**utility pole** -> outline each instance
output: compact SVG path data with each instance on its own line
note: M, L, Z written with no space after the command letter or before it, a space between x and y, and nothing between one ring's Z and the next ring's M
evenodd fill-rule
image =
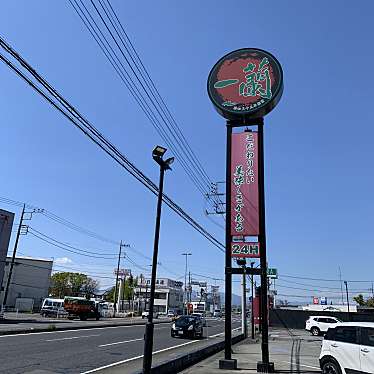
M350 308L349 299L348 286L348 282L346 281L344 281L345 286L346 290L346 297L348 309L348 316L350 322L351 320Z
M191 253L186 252L181 254L183 255L181 256L185 256L185 269L184 286L184 314L187 314L187 301L188 303L187 296L187 280L188 262L188 256L190 256L193 254Z
M25 205L24 203L20 219L19 227L18 228L14 246L13 251L12 258L8 275L6 287L4 295L3 304L6 307L9 290L9 286L10 286L13 269L17 250L18 246L19 239L21 232L21 230L23 223L25 211Z
M189 275L188 290L188 302L191 302L192 297L191 292L191 273L189 270Z
M342 278L341 269L339 265L339 273L340 285L341 291L342 305L344 305L343 287L342 280Z
M119 276L119 272L121 256L122 246L123 248L122 240L121 240L119 248L118 262L117 266L116 279L115 289L114 302L114 310L113 317L115 317L116 313L117 304L117 300L119 292L118 287Z

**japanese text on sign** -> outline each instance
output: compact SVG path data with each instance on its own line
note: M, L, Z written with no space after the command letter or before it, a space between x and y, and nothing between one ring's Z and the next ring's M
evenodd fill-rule
M257 168L257 132L245 132L238 134L232 134L232 181L231 185L232 191L231 212L232 218L231 231L231 235L236 236L258 235L259 226L258 209L258 191Z

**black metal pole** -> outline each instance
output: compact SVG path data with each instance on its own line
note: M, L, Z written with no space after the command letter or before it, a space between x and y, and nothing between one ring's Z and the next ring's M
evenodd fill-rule
M17 232L16 238L13 251L12 258L10 265L7 281L3 302L4 307L6 307L9 290L15 259L18 246L19 239L23 222L25 210L25 203L23 206L19 226Z
M345 286L346 290L346 295L348 310L348 318L350 322L351 320L350 307L349 300L348 285L347 281L344 281Z
M254 278L252 273L251 275L251 295L252 299L251 308L251 336L253 340L254 338L255 327L254 324L254 286ZM254 266L254 262L251 262L251 268L252 270Z
M159 237L160 225L161 213L162 201L163 189L164 173L165 171L164 166L160 165L160 174L159 189L157 206L156 221L154 244L152 267L151 284L149 307L148 318L145 328L145 337L143 363L143 374L150 374L151 370L152 362L153 336L154 329L153 318L154 303L155 291L156 280L158 251Z
M266 245L265 203L264 172L264 147L263 120L262 118L258 120L258 178L259 194L259 235L258 239L260 244L260 256L261 278L261 298L260 302L261 306L261 322L262 340L261 344L262 354L262 362L258 363L258 371L267 372L274 372L274 365L269 363L268 329L268 313L267 270Z
M118 288L119 272L121 255L122 245L122 240L120 243L118 259L117 267L116 280L115 288L114 303L114 311L113 316L114 318L116 314L117 300L119 291Z
M225 360L231 360L232 334L231 311L232 313L232 276L231 272L232 262L230 247L231 247L231 171L231 162L232 146L231 142L232 136L232 128L229 121L227 124L226 154L226 221L225 244L226 248L225 257Z
M243 292L243 298L242 313L244 313L243 317L242 315L243 321L243 327L244 331L243 331L245 339L248 335L247 326L247 318L246 295L247 297L246 288L246 265L244 265L243 268Z

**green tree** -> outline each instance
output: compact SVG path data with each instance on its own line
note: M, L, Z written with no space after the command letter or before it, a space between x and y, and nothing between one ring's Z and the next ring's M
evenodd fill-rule
M353 299L359 306L370 307L374 308L374 297L369 298L365 300L362 294L359 294L359 295L353 298Z
M51 286L49 292L51 296L61 298L65 296L83 296L89 297L97 290L99 286L99 282L91 278L86 275L81 273L63 272L59 272L53 274L51 278Z
M125 280L124 289L124 293L120 296L125 300L131 301L133 296L134 290L138 283L138 278L133 278L132 274L130 277ZM114 286L106 293L105 298L105 300L110 302L114 302L115 292L115 286ZM119 288L119 283L118 286Z
M360 295L353 297L353 300L360 306L366 306L366 303L362 294L358 294Z
M115 286L113 286L105 295L104 297L106 301L110 302L114 302L115 288Z

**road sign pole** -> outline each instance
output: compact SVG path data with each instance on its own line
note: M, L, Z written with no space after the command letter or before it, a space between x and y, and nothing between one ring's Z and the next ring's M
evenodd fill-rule
M257 363L257 371L260 372L270 373L274 372L274 363L269 362L268 330L268 307L267 276L266 240L265 202L264 183L264 148L263 119L259 119L258 128L258 172L259 194L259 235L260 249L261 285L261 297L260 301L261 307L261 322L262 340L261 344L262 354L262 361Z
M219 360L219 369L237 369L237 361L232 359L231 354L232 338L232 334L231 330L232 326L231 322L232 296L232 278L231 269L232 265L231 250L231 214L230 210L231 202L231 156L232 148L231 150L232 127L230 121L227 121L226 156L226 217L225 240L225 318L225 351L224 360Z

